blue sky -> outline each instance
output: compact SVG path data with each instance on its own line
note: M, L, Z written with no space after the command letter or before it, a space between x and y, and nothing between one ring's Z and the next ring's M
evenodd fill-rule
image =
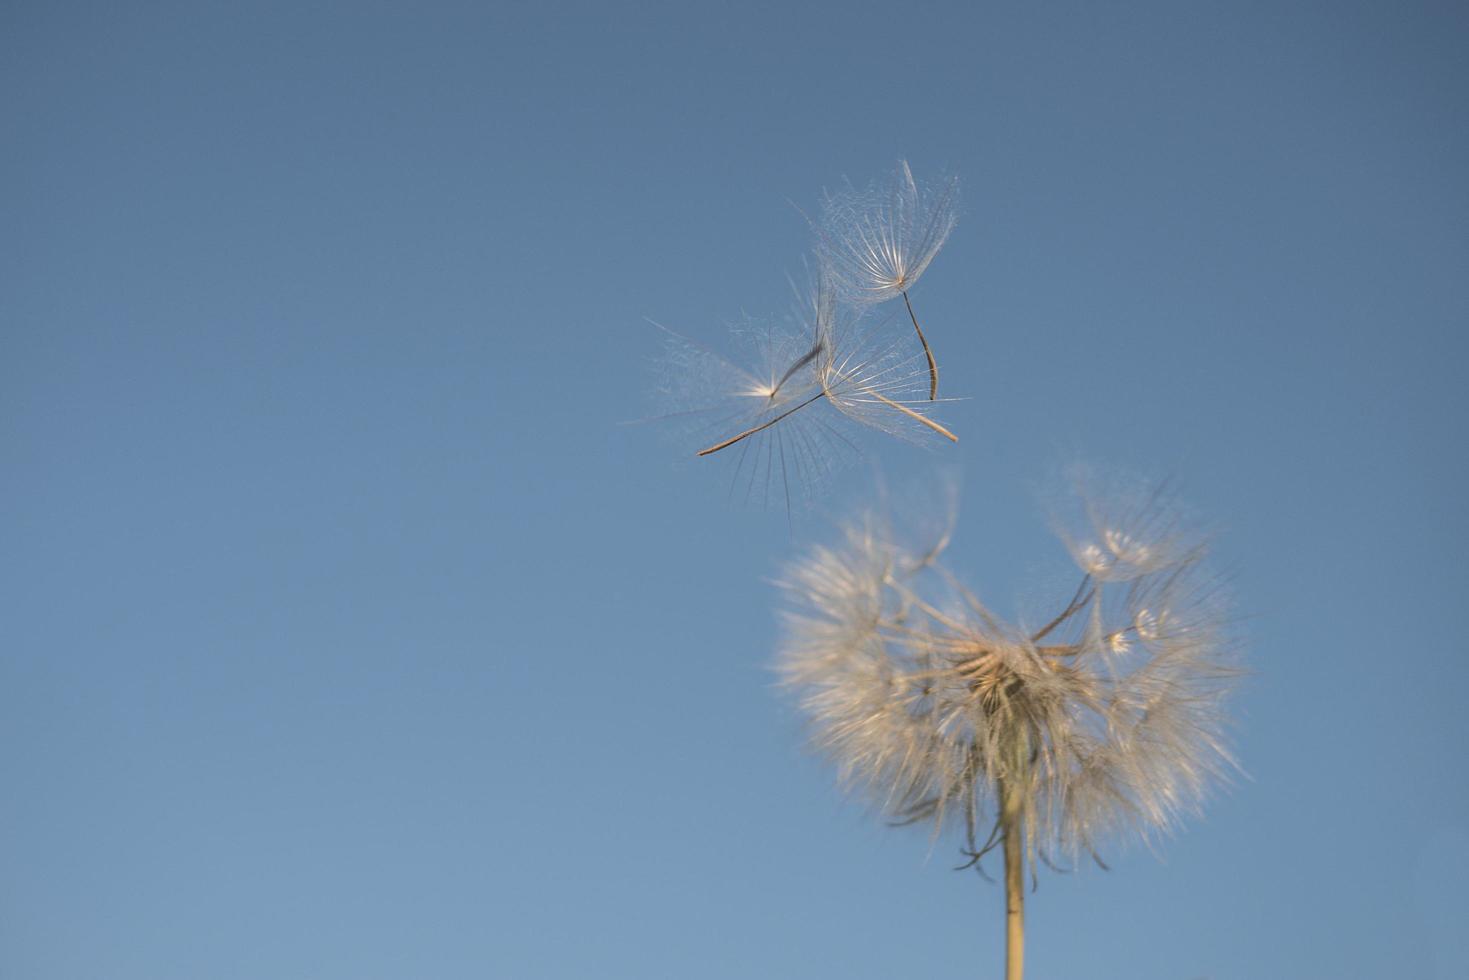
M847 470L828 505L796 519L727 501L728 468L623 420L647 415L654 319L713 344L740 314L781 311L809 237L797 212L845 176L864 182L906 157L918 172L962 174L964 217L914 295L955 402L943 415L962 441L933 452L874 446L889 476L955 469L964 481L955 563L1000 610L1044 587L1066 558L1047 533L1036 486L1072 458L1166 474L1215 525L1251 642L1236 745L1249 775L1159 852L1115 850L1111 870L1044 875L1028 906L1030 975L1141 978L1464 976L1469 848L1466 689L1465 328L1469 323L1469 136L1463 7L1449 3L1023 4L13 4L0 16L0 932L0 975L18 978L1000 976L1002 891L949 869L952 844L888 828L839 794L771 680L778 567L871 491L870 468Z

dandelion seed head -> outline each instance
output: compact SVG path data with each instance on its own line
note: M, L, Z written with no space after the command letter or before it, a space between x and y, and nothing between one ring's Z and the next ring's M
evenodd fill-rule
M1111 840L1162 834L1199 806L1209 787L1227 778L1235 764L1225 743L1224 698L1236 676L1218 581L1205 570L1201 542L1183 543L1145 559L1149 569L1119 580L1088 574L1074 596L1040 629L1026 631L996 616L947 569L932 541L908 547L887 521L869 514L847 526L841 543L814 548L788 568L781 582L789 604L777 666L784 682L799 692L815 745L835 763L841 783L897 821L961 827L970 853L983 846L1001 783L1022 789L1024 834L1033 853L1075 860ZM1118 540L1114 549L1096 545L1098 560L1139 562L1131 543Z

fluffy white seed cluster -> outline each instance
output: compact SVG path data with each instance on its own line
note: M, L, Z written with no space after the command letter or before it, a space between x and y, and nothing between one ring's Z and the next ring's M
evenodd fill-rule
M815 548L789 568L781 584L791 604L777 666L785 682L799 691L817 746L837 764L843 784L866 795L894 821L961 825L971 864L1002 839L996 804L1005 789L1019 802L1028 858L1072 861L1111 840L1166 831L1235 768L1225 743L1222 701L1238 675L1228 638L1225 598L1204 565L1205 543L1166 494L1081 479L1075 487L1075 513L1061 534L1082 574L1079 588L1042 623L1029 627L1002 621L943 565L941 545L905 545L887 522L872 513L847 526L840 545Z

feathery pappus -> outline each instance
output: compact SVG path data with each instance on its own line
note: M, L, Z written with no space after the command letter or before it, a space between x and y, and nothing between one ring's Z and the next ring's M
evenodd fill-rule
M776 669L798 696L816 747L835 763L841 784L863 795L895 823L928 823L937 836L947 825L962 828L964 867L976 867L995 848L1003 848L1007 899L1007 976L1019 977L1023 958L1023 878L1037 863L1097 856L1102 845L1131 837L1151 840L1200 807L1210 787L1226 781L1237 766L1226 744L1225 699L1239 676L1224 590L1206 566L1207 541L1165 489L1076 471L1057 529L1081 576L1075 591L1057 602L1037 625L1006 621L980 600L944 562L949 533L910 543L881 515L871 512L848 524L839 543L815 547L786 570L781 585L789 604Z
M819 269L807 286L798 289L795 311L782 319L746 319L730 331L738 347L743 348L745 367L666 327L659 396L673 411L660 418L680 423L702 442L696 456L733 455L736 486L742 486L745 496L785 501L786 506L815 499L827 476L842 463L860 455L863 430L873 430L919 445L938 438L957 442L957 436L932 417L933 403L923 396L927 376L921 360L893 327L893 319L874 316L864 309L841 304L831 279Z
M930 183L917 182L907 162L902 160L885 182L874 182L860 189L849 181L842 189L825 194L819 220L813 223L821 263L829 269L844 301L861 306L879 304L901 296L925 356L930 376L929 398L937 398L938 371L935 357L914 313L909 293L945 243L958 222L958 178L950 174Z

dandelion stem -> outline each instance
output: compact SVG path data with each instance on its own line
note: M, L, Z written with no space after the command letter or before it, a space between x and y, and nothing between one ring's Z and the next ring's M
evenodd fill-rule
M885 404L909 416L915 420L927 426L952 441L957 442L959 438L945 427L908 407L883 395L875 390L866 388L865 392Z
M928 363L930 378L930 400L936 399L938 375L935 359L916 318L906 290L902 290L902 294L912 322L919 338Z
M1001 803L1000 819L1003 826L1003 851L1005 870L1006 910L1006 980L1022 980L1024 951L1024 895L1023 880L1024 864L1021 834L1021 793L1011 779L1000 779L999 784Z
M714 453L733 445L774 425L788 416L812 403L826 394L823 390L810 398L762 424L750 428L730 438L698 452L697 456L703 457Z

